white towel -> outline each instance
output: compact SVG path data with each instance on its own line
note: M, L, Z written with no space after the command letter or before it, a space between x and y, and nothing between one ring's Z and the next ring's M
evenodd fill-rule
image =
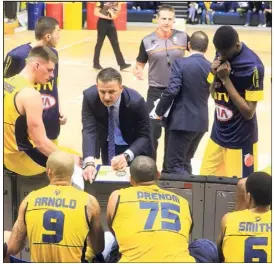
M154 107L150 113L149 116L151 119L157 119L157 116L155 112L158 104L160 101L160 99L157 99L154 103ZM173 99L173 101L168 109L163 116L163 117L167 118L168 116L174 101Z

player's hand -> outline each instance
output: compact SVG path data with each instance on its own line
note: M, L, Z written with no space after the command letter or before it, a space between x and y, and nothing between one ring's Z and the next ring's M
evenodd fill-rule
M83 171L83 176L84 180L89 181L91 183L93 183L94 180L97 172L96 168L94 166L90 165L91 166L87 166Z
M144 79L143 74L143 70L141 66L137 65L133 68L133 73L135 77L139 80L143 80Z
M62 113L60 111L59 117L59 121L60 125L65 125L67 121L67 117Z
M124 155L122 153L121 155L115 156L111 161L111 165L113 170L124 170L128 165L127 161Z
M231 67L229 62L226 62L224 63L218 67L217 71L217 75L219 79L223 81L224 80L226 80L229 76L231 71Z
M215 59L211 65L211 71L213 75L216 75L217 71L217 69L221 64L221 58L219 57L216 59Z

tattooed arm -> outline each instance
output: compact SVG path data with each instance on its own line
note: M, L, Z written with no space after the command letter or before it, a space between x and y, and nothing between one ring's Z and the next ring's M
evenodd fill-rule
M25 211L27 207L27 197L26 197L21 204L19 208L18 217L12 229L11 235L7 244L8 247L7 252L7 256L11 255L15 255L19 253L24 247L25 245L25 241L27 236L27 232L25 220Z
M87 206L87 212L89 223L90 231L88 237L92 247L93 251L95 254L99 254L103 251L105 246L104 237L104 233L101 222L100 215L100 207L98 201L93 196L89 195L89 200Z

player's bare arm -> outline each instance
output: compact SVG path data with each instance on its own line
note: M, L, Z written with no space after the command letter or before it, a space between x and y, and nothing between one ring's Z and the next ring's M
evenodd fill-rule
M12 229L11 235L8 241L7 245L8 247L7 252L7 256L11 255L15 255L19 253L24 248L27 235L27 231L25 221L25 212L27 205L27 197L26 197L21 204L19 208L18 217Z
M105 246L104 235L103 227L102 226L100 216L100 207L98 201L91 195L89 195L89 200L87 206L87 213L89 221L90 226L89 239L90 242L93 250L95 254L99 254L103 252Z
M230 64L227 62L219 66L217 70L217 75L222 82L228 93L232 101L237 108L245 119L249 120L253 118L254 115L256 110L257 102L253 102L247 101L242 97L241 96L235 88L232 82L229 77L231 70Z
M16 100L16 105L21 115L26 115L27 120L28 132L30 137L33 141L38 150L44 154L45 156L49 156L53 151L57 150L57 146L47 137L46 132L42 118L43 109L41 96L39 92L31 88L32 89L24 89L17 95Z
M221 230L217 240L217 244L218 250L220 256L220 260L223 260L224 259L222 251L222 245L225 233L225 227L227 215L228 214L224 215L221 221Z
M110 231L115 235L113 230L112 228L112 224L115 214L119 197L119 192L120 191L116 190L110 196L108 201L106 214L107 220L107 224L109 228Z

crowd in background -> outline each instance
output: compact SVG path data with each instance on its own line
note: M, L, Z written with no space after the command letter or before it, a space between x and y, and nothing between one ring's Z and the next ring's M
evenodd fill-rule
M213 19L215 12L229 12L233 13L236 12L240 14L241 17L246 15L246 19L245 26L249 26L251 21L252 15L256 13L259 17L258 21L259 21L258 27L271 27L272 23L272 2L251 1L241 2L227 1L221 2L215 1L211 2L207 1L203 2L189 2L189 6L188 23L193 24L214 24Z

